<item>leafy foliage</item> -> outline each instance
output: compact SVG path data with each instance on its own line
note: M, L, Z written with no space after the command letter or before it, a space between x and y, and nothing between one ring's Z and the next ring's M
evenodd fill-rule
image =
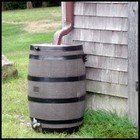
M4 4L4 9L7 10L23 9L26 9L26 1L19 1L21 2L13 1L8 1L10 2L6 2L2 3ZM56 2L52 1L46 1L46 5L47 7L56 6L60 6L61 4L61 2L59 1ZM32 3L33 7L42 7L42 1L33 1ZM44 0L43 2L45 2Z
M4 2L4 9L7 10L21 9L25 9L26 7L26 2L15 2L17 1L13 2L15 1L12 1L8 2Z

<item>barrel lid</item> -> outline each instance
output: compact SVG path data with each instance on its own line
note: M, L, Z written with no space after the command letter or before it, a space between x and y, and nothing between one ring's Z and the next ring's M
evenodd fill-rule
M38 46L49 47L71 47L78 46L82 46L82 44L64 44L58 45L52 44L45 43L41 44L31 44L31 46L36 46L40 47Z
M35 50L36 47L39 47L39 49L44 51L47 50L62 50L69 51L78 50L82 50L83 49L82 44L69 44L71 45L65 44L57 45L44 43L42 44L31 44L30 46L30 50Z

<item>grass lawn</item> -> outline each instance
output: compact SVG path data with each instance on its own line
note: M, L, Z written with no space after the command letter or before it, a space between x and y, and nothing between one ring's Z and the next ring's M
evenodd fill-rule
M27 75L29 56L29 48L30 44L39 43L52 43L54 32L61 28L61 7L48 7L46 8L39 8L20 10L6 11L2 12L2 53L10 60L15 63L15 65L18 70L18 76L15 78L9 78L2 81L2 138L138 138L138 129L134 127L132 123L128 120L127 116L119 117L114 113L111 113L99 110L95 111L91 110L86 110L84 118L84 122L83 126L79 130L79 131L72 134L62 133L49 133L44 134L35 132L31 127L30 122L28 106L27 93L26 87L27 85Z

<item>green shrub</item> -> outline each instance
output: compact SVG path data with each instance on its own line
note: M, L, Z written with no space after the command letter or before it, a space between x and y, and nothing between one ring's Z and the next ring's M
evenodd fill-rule
M44 2L48 3L47 4L47 7L56 6L60 6L61 5L61 1L43 1ZM38 1L34 2L33 0L32 5L33 3L33 7L42 7L42 2L41 0L40 2Z
M54 6L60 6L61 5L61 1L48 1L47 4L49 7Z
M42 2L40 1L33 1L32 4L33 7L42 7Z
M26 7L26 2L16 2L12 1L14 2L10 1L12 2L4 2L4 9L7 10L21 9L25 9Z
M11 2L6 2L2 3L4 4L4 10L9 10L22 9L26 9L26 1L24 2L23 0L22 2L10 1ZM61 1L53 2L55 1L45 1L47 2L47 6L49 7L54 6L60 6L61 5ZM42 1L38 2L40 1L33 1L32 4L33 7L42 7Z

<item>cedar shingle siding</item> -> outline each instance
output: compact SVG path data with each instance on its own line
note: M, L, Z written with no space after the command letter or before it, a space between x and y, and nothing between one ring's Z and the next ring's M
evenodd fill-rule
M122 3L110 2L75 2L74 9L74 30L72 31L70 37L68 34L65 40L66 43L70 42L78 43L76 44L82 43L84 47L84 51L87 55L86 69L87 73L87 81L91 84L87 84L87 91L111 95L127 98L127 92L126 88L127 84L127 69L128 65L127 54L127 38L128 22L127 15L128 17L127 6L126 2ZM100 88L96 87L100 86Z

